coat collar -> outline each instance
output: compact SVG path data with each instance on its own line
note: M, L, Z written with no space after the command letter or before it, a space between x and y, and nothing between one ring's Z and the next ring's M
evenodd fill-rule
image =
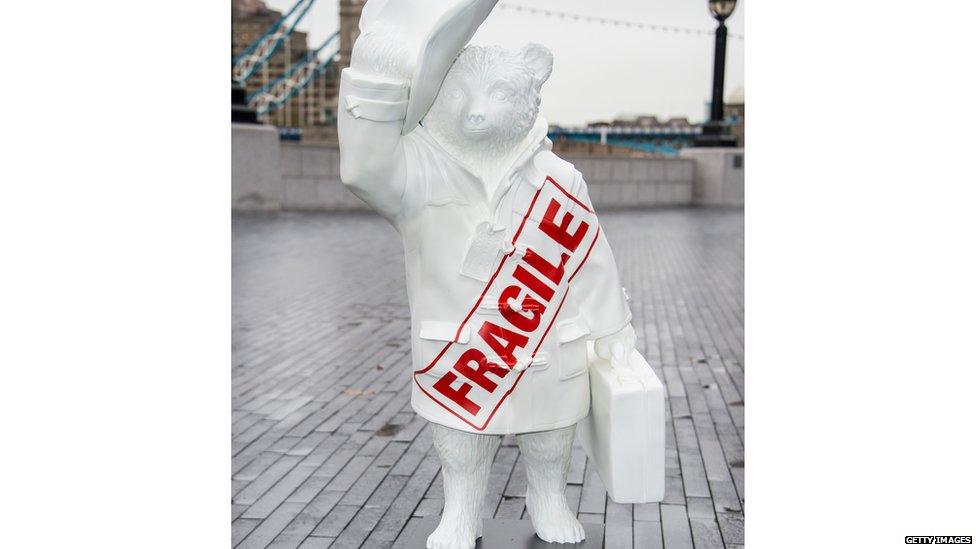
M518 146L519 153L504 174L494 190L493 196L487 196L485 182L463 163L449 153L422 124L409 134L440 153L445 159L470 177L471 185L477 185L478 194L487 202L484 203L493 218L499 205L514 183L525 183L537 189L543 184L545 176L536 166L534 160L538 152L551 150L553 144L548 138L548 123L544 118L538 117L531 130Z
M522 145L522 151L507 173L509 179L513 174L520 173L528 178L530 183L537 187L541 185L541 182L535 182L537 169L532 161L540 150L550 151L552 147L552 142L547 138L548 130L548 125L546 120L542 117L538 117L532 129L527 136Z

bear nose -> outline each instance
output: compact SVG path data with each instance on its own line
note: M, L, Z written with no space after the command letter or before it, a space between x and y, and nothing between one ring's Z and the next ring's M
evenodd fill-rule
M473 123L480 123L484 121L484 115L480 113L470 113L468 116L469 121Z

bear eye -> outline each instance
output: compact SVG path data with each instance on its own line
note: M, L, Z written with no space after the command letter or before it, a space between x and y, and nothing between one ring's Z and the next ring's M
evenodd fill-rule
M448 95L449 97L456 100L461 98L463 94L461 90L457 87L453 87L449 90Z
M495 90L491 95L492 99L500 102L507 101L508 97L508 93L504 90Z

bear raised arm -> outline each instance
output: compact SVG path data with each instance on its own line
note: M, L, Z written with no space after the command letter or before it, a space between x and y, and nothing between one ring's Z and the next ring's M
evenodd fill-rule
M381 19L364 29L354 45L349 66L341 72L337 125L340 143L340 178L349 189L387 219L394 221L398 211L405 184L405 164L401 135L407 104L409 80L416 58L415 44L400 26L391 24Z
M340 81L338 116L340 151L340 177L349 189L398 227L404 193L406 166L403 135L411 133L430 106L447 71L457 54L494 7L496 0L370 0L364 5L360 20L361 33L353 48L349 67L343 71Z

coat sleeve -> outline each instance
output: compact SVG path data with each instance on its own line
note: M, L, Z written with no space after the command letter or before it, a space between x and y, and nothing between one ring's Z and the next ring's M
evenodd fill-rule
M590 328L589 339L596 339L616 333L628 325L632 318L627 295L620 282L616 261L601 225L600 230L589 256L580 271L571 283L577 302ZM583 202L593 209L583 178L578 175L575 194Z
M340 155L340 178L349 189L378 212L396 225L406 184L406 165L401 133L407 105L408 89L406 83L392 78L358 72L353 68L346 68L341 72L338 105L338 131Z

